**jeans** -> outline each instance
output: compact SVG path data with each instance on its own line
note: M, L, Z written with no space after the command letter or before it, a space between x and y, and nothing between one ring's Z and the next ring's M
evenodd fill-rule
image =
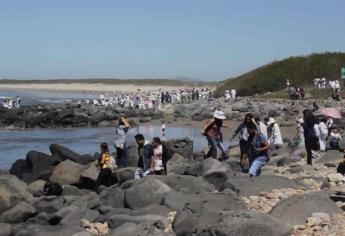
M258 156L260 157L256 157L253 161L250 167L249 172L251 175L255 176L259 176L261 173L261 168L265 165L267 161L267 157L265 156Z
M218 146L222 153L222 160L226 160L227 158L227 156L225 152L225 148L221 140L217 138L212 138L214 137L207 136L207 140L210 146L210 149L206 155L206 159L207 158L211 156L211 157L216 159L217 157L217 148Z
M116 163L119 168L126 168L128 164L127 149L126 144L125 144L123 149L116 147L117 156L116 159Z

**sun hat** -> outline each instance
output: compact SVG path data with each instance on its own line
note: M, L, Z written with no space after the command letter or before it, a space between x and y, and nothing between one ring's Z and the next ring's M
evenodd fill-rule
M275 120L273 117L270 117L268 121L267 125L270 125L277 122Z
M214 113L213 117L217 119L225 120L224 119L226 118L224 114L225 113L219 110L216 110Z

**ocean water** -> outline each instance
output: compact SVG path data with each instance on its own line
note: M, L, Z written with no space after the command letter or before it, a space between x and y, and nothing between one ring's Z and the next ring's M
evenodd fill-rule
M98 97L97 94L84 94L81 92L73 92L49 91L22 90L8 89L0 89L0 102L5 98L11 97L14 98L17 96L20 96L22 101L22 105L43 104L51 104L64 103L92 97Z
M65 146L80 154L93 154L99 151L99 147L100 143L104 142L108 143L111 152L116 151L113 146L114 132L114 128L74 128L70 129L37 129L29 130L0 130L0 169L4 170L9 168L17 159L25 159L27 152L34 150L50 154L49 147L50 144L55 143ZM198 152L202 150L208 145L205 137L201 135L199 127L171 127L167 124L166 135L166 139L170 139L188 137L194 141L194 152ZM159 126L144 124L130 130L128 134L128 144L133 145L135 141L134 136L138 133L142 133L149 140L156 136L160 137L161 134ZM226 148L229 142L225 142Z

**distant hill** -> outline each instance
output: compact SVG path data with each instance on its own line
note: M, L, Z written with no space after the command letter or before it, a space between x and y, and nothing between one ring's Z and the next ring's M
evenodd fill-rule
M223 95L226 89L236 89L239 95L242 96L253 95L257 93L272 92L281 90L286 87L286 79L289 79L291 84L302 87L309 87L313 85L314 78L319 77L325 77L329 80L340 79L340 72L342 67L345 67L345 53L338 52L330 53L325 53L313 54L306 56L290 57L280 61L276 61L258 68L235 78L231 78L221 82L215 94L219 96Z
M54 79L48 80L50 79L44 80L22 80L4 79L0 79L0 84L44 84L67 83L67 84L76 83L86 83L93 84L97 83L108 84L124 84L145 85L149 85L176 86L201 86L207 83L201 81L185 77L177 77L179 78L167 79L162 78L148 79L119 79L103 78L81 79Z

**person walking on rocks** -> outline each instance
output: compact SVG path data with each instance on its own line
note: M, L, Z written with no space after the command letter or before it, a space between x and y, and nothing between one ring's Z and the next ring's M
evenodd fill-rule
M118 167L123 168L127 167L127 161L128 163L127 156L127 149L126 145L127 139L127 133L131 126L130 125L128 121L125 117L121 117L119 120L115 130L115 135L114 144L116 149L117 155L116 160Z
M151 161L151 165L150 170L147 171L146 174L150 174L149 173L157 175L162 175L164 169L162 157L163 153L163 147L161 141L158 137L154 137L152 142L153 148L154 146L153 155Z
M111 158L108 147L107 143L103 143L100 145L101 153L97 163L97 167L101 168L96 182L96 189L101 185L103 185L107 187L111 186L113 182L111 167Z
M136 170L135 175L135 179L139 179L145 176L146 171L148 171L151 167L151 159L154 154L154 148L151 142L145 139L143 135L141 134L137 134L136 136L135 134L135 139L138 146L138 158L139 156L138 163L138 167Z
M280 147L278 146L283 144L283 142L279 125L277 123L273 117L270 117L268 121L267 128L268 132L267 132L271 150L276 150L276 149Z
M318 124L319 130L319 140L320 150L321 152L325 152L327 143L328 133L329 135L328 129L326 125L327 119L328 118L324 116L320 116L319 119L319 126Z
M314 115L309 109L307 109L303 111L303 122L301 125L303 129L304 138L305 142L305 146L307 154L307 164L312 165L313 151L317 151L319 150L319 146L317 134L319 128L318 127L315 116Z
M254 123L250 122L246 124L246 125L249 135L248 142L250 143L249 154L250 167L249 171L250 177L257 176L261 175L261 169L268 161L268 151L270 147L269 143L267 139L262 133L258 132L257 127Z
M244 169L245 161L247 157L248 153L248 148L249 148L248 144L248 140L249 134L246 125L251 122L252 122L253 117L254 118L252 114L248 113L245 117L243 123L240 124L234 132L232 137L232 141L238 134L239 136L239 143L241 156L240 157L240 164L242 169Z
M223 127L228 128L230 127L222 123L226 118L223 112L217 109L216 109L213 115L213 119L210 119L204 126L202 132L203 135L205 135L208 142L210 148L208 152L205 157L206 158L213 157L211 158L217 159L217 148L218 146L221 152L221 156L222 160L226 160L228 156L226 153L225 148L223 142L223 135L221 131L222 126Z

